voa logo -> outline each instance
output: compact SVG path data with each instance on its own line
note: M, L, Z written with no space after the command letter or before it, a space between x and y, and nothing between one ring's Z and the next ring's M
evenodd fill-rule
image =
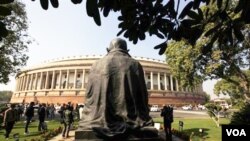
M226 129L226 131L228 136L234 135L232 136L246 136L246 133L244 129L238 130L240 129Z

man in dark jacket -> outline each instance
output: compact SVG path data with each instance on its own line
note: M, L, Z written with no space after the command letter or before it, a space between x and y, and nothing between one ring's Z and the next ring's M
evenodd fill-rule
M11 104L9 109L6 110L4 114L3 125L4 127L5 125L6 135L5 133L5 138L8 139L9 137L9 135L11 131L12 130L14 125L17 118L17 113L15 109L14 110L15 106L14 104Z
M71 109L71 105L68 104L66 107L66 108L63 112L63 120L64 128L62 133L62 137L65 138L69 137L69 133L71 125L73 122L73 113Z
M23 134L29 134L28 129L29 123L30 125L31 120L34 115L34 109L33 105L34 107L34 102L31 102L27 108L25 114L26 118L25 133Z
M45 104L40 104L39 106L38 113L39 123L38 127L38 131L45 131L46 130L45 121L44 123L46 114Z
M166 141L172 141L172 136L171 125L173 121L173 108L169 106L164 106L162 110L161 115L163 117L164 123L164 127L166 135Z

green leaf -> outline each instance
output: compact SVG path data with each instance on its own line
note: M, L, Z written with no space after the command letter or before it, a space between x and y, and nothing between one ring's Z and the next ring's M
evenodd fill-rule
M235 37L240 41L243 41L244 39L244 37L240 29L241 28L239 28L236 26L233 27Z
M162 55L165 51L167 47L167 43L165 42L162 43L154 47L154 49L161 49L159 51L159 55Z
M48 9L49 4L48 0L40 0L40 3L43 9L46 10Z
M93 10L94 12L97 7L97 0L87 0L86 4L87 14L88 16L93 17L94 13L93 15Z
M104 17L107 17L108 16L111 9L112 8L107 7L104 7L103 13Z
M8 32L6 28L4 23L0 22L0 37L6 37L8 34Z
M11 10L10 9L6 7L0 6L0 15L2 16L6 16L11 15Z
M117 36L121 35L125 30L126 29L124 29L120 30L117 34Z
M234 10L235 13L238 13L243 9L244 5L244 0L239 0L238 4Z
M160 55L164 54L167 48L167 44L159 50L159 55Z
M145 38L145 36L144 32L140 32L139 34L139 38L140 40L144 40Z
M14 2L14 0L0 0L0 4L8 4Z
M221 9L222 5L222 0L217 0L217 5L218 9Z
M192 1L188 3L182 11L178 18L181 19L182 19L186 16L193 6L193 3L195 2Z
M164 39L164 36L160 33L156 32L158 33L155 33L157 37L162 38L160 39Z
M193 8L195 9L199 8L201 1L202 0L194 0Z
M93 17L95 22L99 27L101 24L100 14L98 9L97 0L87 0L86 6L87 10L87 12L88 16Z
M73 1L71 2L75 4L79 4L83 1L81 0L70 0Z
M198 9L198 14L200 19L203 20L203 12L199 7Z
M207 37L211 35L212 33L216 33L217 31L221 26L221 24L216 25L214 28L212 28L205 33L206 38Z
M59 4L58 0L50 0L51 3L54 8L58 8Z
M187 14L189 17L198 21L202 20L200 16L198 15L199 14L193 11L191 9Z
M99 26L101 26L101 21L100 16L98 8L97 10L93 16L95 23Z

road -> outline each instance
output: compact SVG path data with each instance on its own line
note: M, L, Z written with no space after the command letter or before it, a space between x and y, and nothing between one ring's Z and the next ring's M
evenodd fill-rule
M209 118L209 117L206 111L197 111L187 110L189 111L181 110L174 110L174 118ZM150 112L151 117L153 118L160 117L160 112Z

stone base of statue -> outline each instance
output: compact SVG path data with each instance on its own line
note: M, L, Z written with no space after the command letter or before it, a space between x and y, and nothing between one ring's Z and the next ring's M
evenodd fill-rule
M145 127L140 129L129 132L131 133L126 133L124 134L111 137L104 136L100 137L100 134L98 135L99 134L95 131L91 130L79 130L75 131L75 141L164 141L164 139L160 137L157 129L153 127Z

